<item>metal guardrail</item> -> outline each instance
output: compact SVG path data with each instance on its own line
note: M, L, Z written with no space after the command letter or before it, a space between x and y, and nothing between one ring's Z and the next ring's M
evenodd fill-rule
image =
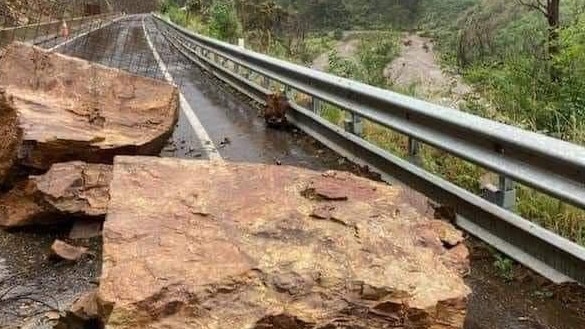
M502 175L505 181L515 180L585 210L585 148L563 141L401 95L396 93L290 63L193 33L157 15L153 15L159 28L171 44L195 63L245 94L262 103L269 90L236 72L242 67L264 77L278 82L313 97L313 105L327 102L348 111L354 123L364 118L408 136L413 146L419 141L445 151ZM457 214L456 224L521 263L555 282L576 281L585 285L585 248L539 226L489 201L428 172L421 168L374 145L359 137L355 130L348 131L330 123L311 110L294 103L288 116L290 121L323 144L358 164L366 165L421 192L436 201L453 207ZM232 62L232 69L226 63Z

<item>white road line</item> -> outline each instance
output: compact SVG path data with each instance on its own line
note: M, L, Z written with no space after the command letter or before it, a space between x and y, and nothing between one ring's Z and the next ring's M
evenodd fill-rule
M76 36L48 49L50 50L48 51L53 51L63 46L87 35L95 31L106 27L126 17L123 16L115 19L103 25L102 26L100 22L100 25Z
M202 144L203 149L207 154L207 155L210 160L221 161L223 160L213 143L209 135L200 121L197 117L194 111L185 98L182 92L179 92L180 98L180 106L196 135ZM142 20L142 27L148 44L166 80L171 84L176 85L174 80L151 40L145 26L145 17Z

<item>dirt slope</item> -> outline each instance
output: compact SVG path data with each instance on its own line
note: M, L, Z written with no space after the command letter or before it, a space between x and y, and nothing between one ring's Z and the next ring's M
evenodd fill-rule
M344 39L336 43L335 49L341 58L349 58L353 57L357 50L359 45L359 39L349 38L350 37L344 38ZM329 62L329 52L325 52L318 57L314 60L311 67L318 70L323 71L327 71Z
M426 38L413 34L407 34L403 39L403 49L401 55L388 65L384 71L385 76L389 78L394 84L402 88L413 89L415 96L446 106L458 108L465 96L473 91L471 87L465 84L459 76L445 72L441 67L436 57L437 55L434 51L434 46L431 39Z

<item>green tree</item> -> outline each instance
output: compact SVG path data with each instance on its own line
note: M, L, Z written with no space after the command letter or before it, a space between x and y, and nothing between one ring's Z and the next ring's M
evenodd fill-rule
M521 4L533 10L535 10L543 14L547 21L549 31L548 34L548 46L549 54L551 57L558 53L558 45L560 22L560 0L516 0Z
M217 0L211 5L210 12L209 31L212 36L221 40L233 42L238 35L238 21L235 9L232 2L225 0Z

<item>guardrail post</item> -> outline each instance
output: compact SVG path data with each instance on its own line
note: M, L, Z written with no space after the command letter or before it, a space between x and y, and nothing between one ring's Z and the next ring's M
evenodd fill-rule
M488 184L482 187L482 196L489 201L496 204L501 207L505 209L513 211L515 207L516 193L515 182L511 179L500 174L498 181L498 185L497 187L491 184Z
M286 85L284 87L284 93L287 99L291 99L292 90L290 86Z
M421 162L420 151L420 146L419 142L415 139L411 137L408 137L408 158L411 163L415 164L420 166Z
M269 76L263 75L262 80L262 86L266 88L269 88L270 86L270 79L267 77Z
M242 71L242 76L247 79L249 80L252 72L249 69L245 68Z
M322 114L322 104L321 100L315 97L313 97L311 98L312 104L312 111L319 116L323 115Z
M513 180L509 178L504 176L499 176L499 188L501 192L501 199L498 204L502 207L508 210L512 210L515 208L516 194L515 184Z
M346 117L344 121L344 126L345 130L353 134L358 136L362 136L363 134L363 123L361 117L360 117L354 113L347 111L346 112Z
M234 69L235 73L239 75L241 74L240 72L242 71L240 65L234 62ZM238 38L238 47L245 49L245 40L242 38Z

